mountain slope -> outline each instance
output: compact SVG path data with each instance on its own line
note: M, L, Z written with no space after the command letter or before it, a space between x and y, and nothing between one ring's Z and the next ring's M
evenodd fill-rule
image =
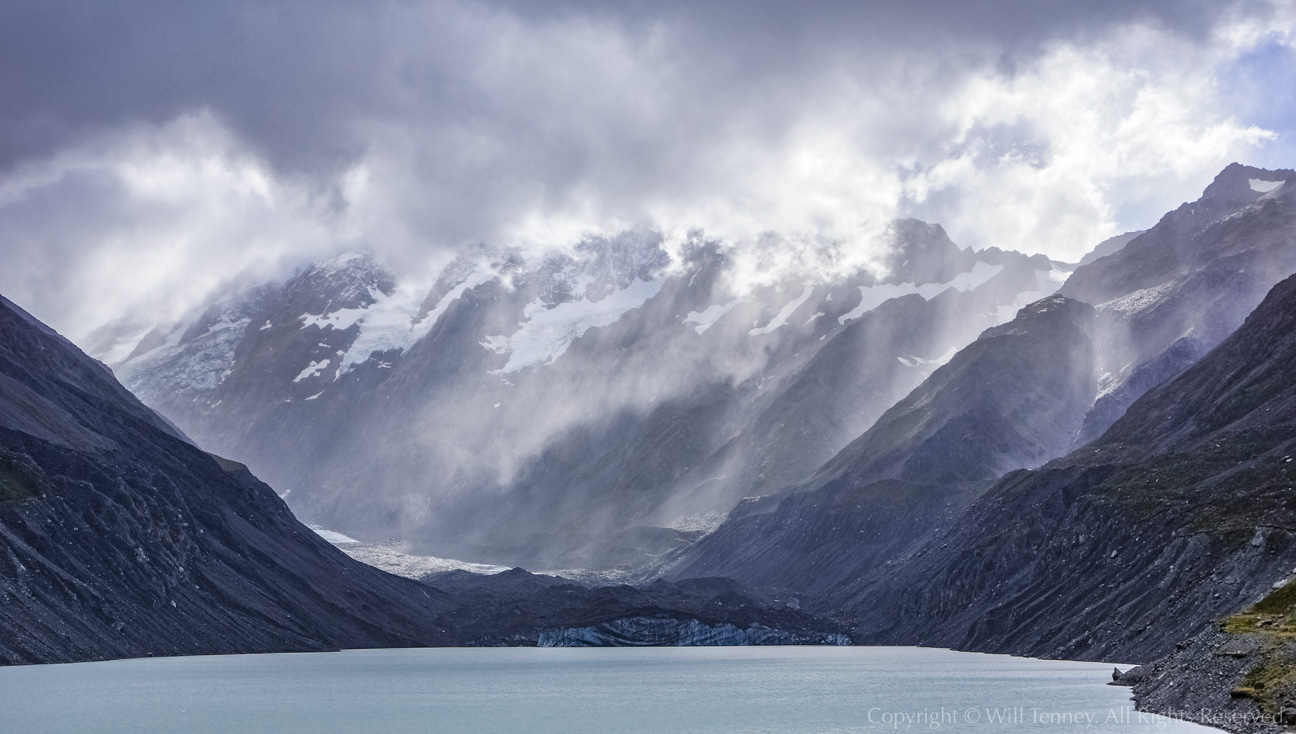
M1296 474L1291 458L1296 448L1296 284L1295 275L1279 283L1236 332L1180 376L1148 393L1097 441L1038 470L1007 475L907 565L862 578L838 591L837 603L853 611L861 638L876 642L901 641L1049 656L1150 660L1217 619L1258 599L1296 564L1296 497L1290 489Z
M806 482L790 491L740 504L721 528L692 547L668 570L667 577L728 576L763 586L784 586L804 593L825 594L868 569L895 561L977 497L988 481L1011 469L1038 465L1067 445L1078 430L1094 386L1087 331L1093 315L1090 306L1055 295L1024 308L1013 322L990 329L953 357Z
M241 466L207 455L186 441L116 383L110 372L8 302L0 299L0 575L0 663L55 662L129 656L308 650L437 643L443 636L425 620L445 605L445 595L353 562L296 521L279 499Z
M853 485L886 477L929 483L974 481L994 478L1012 469L1035 466L1052 457L1070 443L1095 386L1088 332L1093 310L1085 304L1054 295L1024 308L1013 322L988 330L880 418L869 430L827 463L820 473Z
M1225 168L1196 201L1184 204L1113 254L1079 266L1060 291L1064 295L1089 303L1098 308L1100 326L1097 346L1102 387L1076 446L1099 436L1143 392L1182 371L1233 332L1275 283L1296 270L1296 172L1285 170L1270 171L1234 164Z

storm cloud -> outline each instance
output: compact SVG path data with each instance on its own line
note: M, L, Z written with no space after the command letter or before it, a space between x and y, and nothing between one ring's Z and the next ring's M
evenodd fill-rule
M1291 167L1293 52L1296 11L1288 2L989 2L563 2L3 3L0 10L0 291L75 338L108 319L143 311L170 318L234 276L263 277L348 248L371 248L405 270L432 269L469 245L563 246L588 233L647 226L677 235L695 228L761 254L751 276L810 258L821 245L866 257L889 218L903 214L941 222L960 245L1008 247L1072 260L1110 234L1151 225L1158 214L1195 195L1231 160ZM768 256L771 231L783 256Z

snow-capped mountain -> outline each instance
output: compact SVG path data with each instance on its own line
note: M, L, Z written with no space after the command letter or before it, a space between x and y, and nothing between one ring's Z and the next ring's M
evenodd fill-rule
M1258 548L1290 493L1287 481L1254 483L1247 472L1290 459L1291 432L1285 404L1273 397L1293 385L1290 368L1265 350L1287 342L1296 251L1296 173L1234 166L1224 169L1198 201L1184 205L1116 251L1079 267L1057 294L1021 310L1014 322L988 330L933 374L806 481L779 493L742 502L716 531L692 546L667 569L667 578L723 577L820 596L823 610L855 617L857 638L881 644L928 644L1044 656L1114 658L1159 655L1287 570L1288 535L1266 547L1277 565L1265 566ZM1176 596L1153 598L1172 578ZM1211 391L1224 391L1242 407L1228 404Z
M378 540L398 536L435 555L538 567L645 565L713 527L742 496L775 491L810 474L986 328L1008 321L1026 304L1055 292L1069 274L1066 266L1012 252L961 250L937 226L906 219L895 223L888 257L877 267L830 279L788 275L767 286L744 286L723 244L697 237L670 249L656 233L641 231L583 241L566 252L537 256L483 249L461 256L424 289L361 253L312 264L288 280L231 291L178 323L143 329L137 323L106 327L90 341L126 385L203 445L245 463L282 492L299 516L356 537Z
M1062 289L1063 294L1096 306L1100 324L1097 346L1100 391L1076 445L1098 437L1144 392L1188 367L1235 330L1274 284L1296 270L1296 174L1289 170L1270 171L1234 164L1222 170L1197 201L1183 204L1113 254L1080 266Z

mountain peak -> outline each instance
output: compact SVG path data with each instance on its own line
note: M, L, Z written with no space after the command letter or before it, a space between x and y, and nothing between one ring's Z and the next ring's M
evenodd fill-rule
M308 313L328 313L343 308L361 308L369 306L376 302L376 293L391 295L395 289L394 277L382 268L369 253L352 252L310 264L287 282L285 291L296 296Z
M941 225L910 218L895 220L890 227L893 248L887 263L888 281L921 283L930 282L946 282L957 274L970 268L976 256L969 251L961 249L951 240Z
M1234 162L1225 167L1206 188L1197 203L1209 205L1213 209L1234 209L1251 203L1275 187L1270 184L1280 184L1296 177L1296 172L1289 169L1268 170L1249 166Z

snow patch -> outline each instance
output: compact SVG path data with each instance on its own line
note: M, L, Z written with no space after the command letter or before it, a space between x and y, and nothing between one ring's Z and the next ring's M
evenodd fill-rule
M317 376L330 364L331 359L325 359L319 362L312 360L310 364L297 375L292 381L294 383L300 382L301 380Z
M485 340L478 343L487 350L498 354L502 354L508 351L509 347L509 338L501 335L496 335L492 336L487 336Z
M1098 387L1097 398L1101 398L1113 392L1124 383L1125 375L1125 370L1123 369L1118 373L1114 373L1105 371L1100 376L1098 382Z
M956 354L957 350L955 347L951 346L946 352L938 357L931 359L922 358L911 355L908 357L897 357L897 360L902 364L908 367L916 367L924 365L933 365L940 366L946 364Z
M360 332L342 359L339 376L368 361L373 354L398 350L403 355L428 333L452 303L468 290L492 280L496 274L487 268L479 268L471 273L443 297L421 320L417 318L423 301L415 288L399 288L390 296L379 294L360 322Z
M749 331L749 335L754 336L768 334L783 326L791 315L808 300L813 291L813 285L806 283L802 295L785 305L781 311L764 327L754 328Z
M592 328L609 325L620 319L623 314L640 306L658 293L665 282L665 277L649 281L636 280L626 289L614 292L597 301L591 301L584 298L547 307L540 299L526 306L520 328L511 336L487 336L483 346L497 353L510 352L510 357L504 367L490 373L500 375L516 372L526 367L551 363L565 352L571 342Z
M344 331L361 320L366 315L367 307L356 308L340 309L331 313L313 315L308 313L302 314L299 318L302 322L302 329L316 326L322 329L331 328ZM381 292L371 289L371 294L381 296Z
M712 511L706 513L690 515L679 519L667 526L679 532L709 534L719 527L729 514Z
M1058 284L1058 287L1065 283L1074 269L1066 269L1055 266L1047 272L1046 277L1048 280Z
M695 330L698 334L702 334L739 303L739 299L735 299L725 304L714 304L700 312L694 311L688 313L682 322L696 324Z
M1004 265L994 265L978 261L971 270L956 276L948 282L918 284L914 283L886 284L871 286L860 286L861 300L855 308L839 317L840 325L859 318L890 299L912 294L917 294L928 300L950 288L960 291L971 290L983 284L1003 270Z
M1261 193L1267 193L1274 190L1283 185L1284 181L1267 181L1260 179L1249 179L1250 190Z

